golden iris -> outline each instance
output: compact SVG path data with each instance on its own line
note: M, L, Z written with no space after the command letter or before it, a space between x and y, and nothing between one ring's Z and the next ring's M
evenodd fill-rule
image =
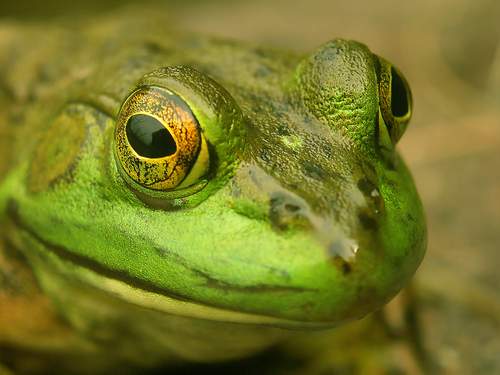
M122 171L125 175L127 181L137 184L144 188L161 191L169 190L180 187L186 187L192 184L205 174L208 168L208 149L199 124L189 106L177 95L163 88L151 86L137 88L125 101L120 110L115 131L115 154Z

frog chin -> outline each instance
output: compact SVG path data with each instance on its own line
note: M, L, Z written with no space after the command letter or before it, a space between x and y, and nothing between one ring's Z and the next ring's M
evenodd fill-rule
M78 303L91 304L95 293L104 293L106 302L108 296L111 304L118 299L140 307L161 312L170 315L220 322L276 327L289 329L322 328L331 327L333 323L292 320L255 313L238 311L236 305L234 310L215 306L210 306L158 288L153 288L150 284L115 271L110 271L104 267L70 252L41 238L37 233L27 226L17 214L15 207L11 207L9 215L14 225L23 230L23 234L20 239L28 245L23 248L29 249L25 254L35 270L41 286L44 291L62 304L75 300L75 295Z

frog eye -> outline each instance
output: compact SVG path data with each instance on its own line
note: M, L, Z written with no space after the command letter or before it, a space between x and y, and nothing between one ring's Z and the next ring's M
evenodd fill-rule
M194 184L207 173L209 165L209 158L208 147L197 119L186 102L177 95L164 88L152 86L144 86L133 91L124 102L119 113L115 130L115 154L121 173L129 184L142 190L167 191L187 187Z
M410 88L405 78L399 70L383 59L379 57L380 64L379 79L379 86L380 108L381 116L386 126L393 144L396 144L404 133L412 114L412 97Z

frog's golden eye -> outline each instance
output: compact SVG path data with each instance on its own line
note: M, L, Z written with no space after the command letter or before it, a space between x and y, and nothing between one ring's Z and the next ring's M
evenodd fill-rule
M387 127L392 143L395 145L404 133L406 129L412 114L412 95L408 83L402 74L393 66L382 58L379 58L380 63L379 82L379 86L380 108L381 116Z
M197 119L187 104L177 95L163 88L152 86L136 89L125 101L120 110L115 131L115 154L122 174L129 183L138 185L143 188L159 191L165 191L190 186L203 176L208 171L209 159L208 148Z

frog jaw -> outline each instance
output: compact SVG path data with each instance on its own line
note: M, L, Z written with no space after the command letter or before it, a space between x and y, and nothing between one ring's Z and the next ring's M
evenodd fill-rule
M388 198L385 206L391 210L382 224L381 248L361 248L348 269L317 238L317 233L304 230L276 231L269 216L269 206L243 207L249 193L234 196L234 184L228 185L195 208L184 211L162 211L145 207L124 185L122 194L102 200L105 192L96 190L97 181L90 181L94 195L79 201L79 214L65 210L82 190L60 186L61 190L38 194L37 199L20 193L16 199L18 207L11 205L11 215L38 245L32 247L39 250L58 272L118 295L131 302L172 313L208 319L287 326L335 325L346 320L358 318L386 302L408 279L420 262L425 244L414 239L423 237L423 228L409 226L405 229L393 223L400 220ZM386 176L387 181L380 186L381 194L390 197L394 177ZM415 193L409 181L399 188L407 190L408 201L413 202ZM418 223L422 208L407 207ZM52 213L47 215L45 205L51 203ZM54 247L65 251L54 257ZM210 238L201 234L210 233Z

